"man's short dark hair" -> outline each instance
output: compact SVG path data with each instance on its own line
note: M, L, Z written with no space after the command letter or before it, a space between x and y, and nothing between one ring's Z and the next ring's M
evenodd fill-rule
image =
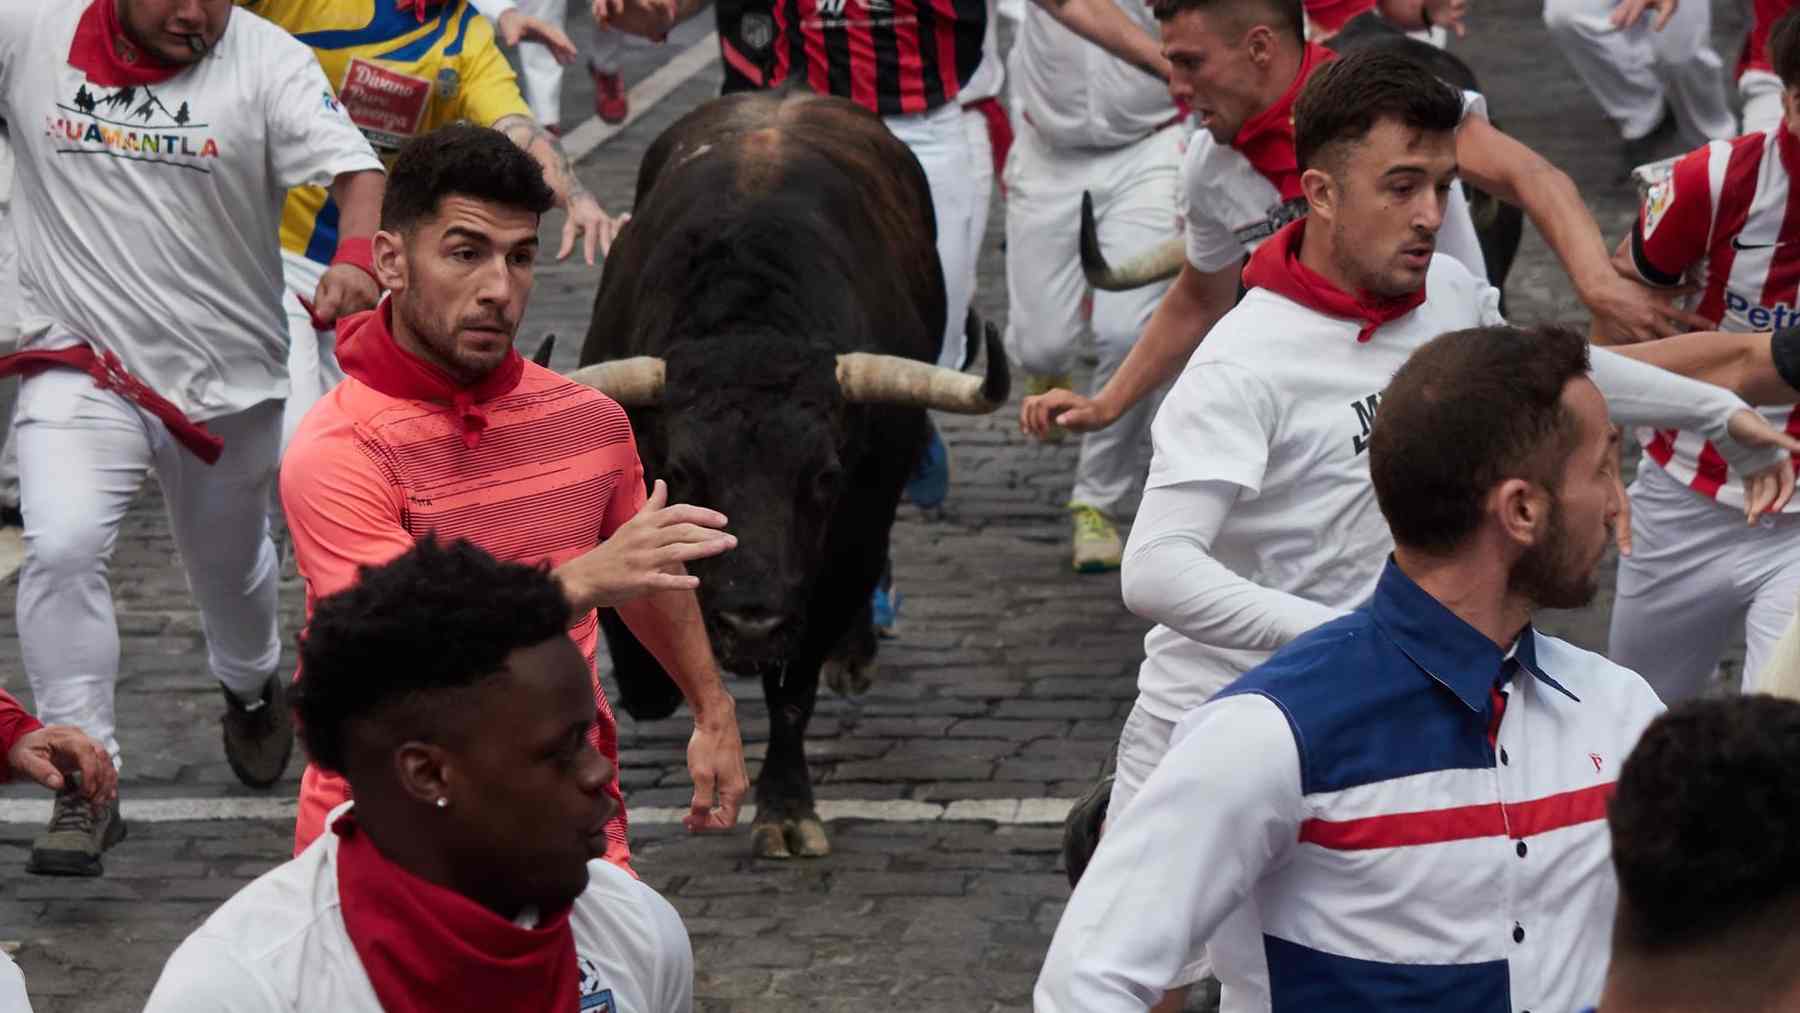
M1191 11L1227 18L1244 32L1259 24L1268 25L1297 44L1303 44L1305 35L1304 10L1302 0L1153 0L1152 11L1158 22L1168 22L1180 14Z
M1609 813L1613 859L1621 892L1614 945L1651 958L1736 934L1750 940L1790 938L1800 930L1792 921L1800 896L1800 703L1764 694L1689 701L1673 708L1650 724L1623 766ZM1770 947L1752 942L1721 947L1751 960L1774 958ZM1796 968L1781 971L1791 978Z
M311 757L322 767L343 773L346 757L347 725L407 706L426 708L434 695L474 685L500 672L509 653L566 634L571 612L564 591L547 568L500 561L463 539L444 545L429 536L407 552L380 567L361 567L356 584L317 602L300 642L301 675L295 700L303 741Z
M1432 133L1454 132L1462 118L1462 96L1412 57L1387 49L1365 48L1325 64L1311 75L1295 101L1294 116L1297 163L1300 168L1322 167L1321 157L1334 145L1362 140L1380 121L1392 119L1409 128Z
M460 124L440 128L412 139L401 149L388 174L381 210L381 230L402 233L435 214L444 198L455 195L523 210L541 216L555 204L555 194L545 180L540 165L505 134L489 128Z
M1771 27L1766 42L1766 54L1775 73L1785 87L1792 88L1800 85L1800 9L1790 9L1777 19Z
M1579 421L1561 403L1565 384L1589 372L1588 344L1582 336L1567 328L1494 326L1445 333L1415 350L1382 394L1369 444L1369 468L1377 499L1397 544L1440 555L1455 549L1481 525L1486 496L1495 485L1508 478L1525 478L1553 491L1559 487L1562 470L1579 439Z

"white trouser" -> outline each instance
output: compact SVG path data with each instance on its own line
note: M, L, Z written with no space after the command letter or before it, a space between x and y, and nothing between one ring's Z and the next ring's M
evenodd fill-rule
M993 150L986 117L978 112L965 109L962 120L971 159L969 185L974 204L964 239L971 254L967 259L969 295L971 303L978 287L977 274L979 253L986 233L990 214L993 189Z
M283 413L280 448L284 452L300 422L315 403L340 382L345 376L335 357L335 331L314 329L311 316L299 300L301 296L310 301L327 266L283 249L284 310L287 318L290 343L288 361L291 389Z
M1738 622L1742 621L1747 645L1743 690L1753 692L1767 656L1793 615L1800 590L1800 516L1789 514L1767 517L1754 527L1745 527L1742 511L1720 505L1689 490L1651 462L1645 460L1630 488L1633 552L1620 560L1616 596L1612 613L1608 655L1614 661L1641 674L1668 706L1701 694Z
M281 405L273 400L205 423L224 443L223 455L210 467L178 443L159 420L115 392L99 389L85 372L52 368L22 381L14 416L22 480L25 554L18 581L17 620L23 658L40 718L47 724L73 724L103 743L118 761L113 694L120 664L120 641L107 572L121 523L149 470L154 469L167 506L169 524L199 611L212 674L243 701L255 700L279 662L277 561L268 531L267 508L277 471Z
M1113 260L1161 244L1179 235L1176 208L1180 184L1183 130L1173 125L1131 144L1113 149L1056 148L1028 123L1021 123L1006 166L1006 267L1010 311L1007 333L1007 350L1025 373L1060 377L1071 370L1078 338L1091 325L1097 356L1091 388L1097 391L1116 371L1138 339L1170 284L1162 282L1122 292L1089 291L1079 263L1078 240L1082 191L1092 194L1100 245ZM1143 477L1142 456L1160 393L1140 400L1111 426L1083 435L1071 500L1117 517ZM1091 297L1091 315L1083 313Z
M1759 132L1766 133L1778 128L1782 125L1784 114L1781 98L1784 90L1779 78L1767 71L1751 70L1744 73L1739 80L1739 90L1743 101L1742 132L1746 134Z
M0 355L14 351L18 336L19 301L16 242L10 214L13 159L5 131L0 131ZM16 443L13 432L9 426L4 442L0 447L0 506L18 506L19 489Z
M1673 108L1685 142L1692 146L1737 135L1736 124L1726 100L1722 60L1710 44L1710 4L1705 2L1681 3L1663 32L1651 31L1651 14L1622 30L1613 30L1609 18L1617 0L1546 0L1543 17L1554 41L1626 140L1649 135L1662 117L1665 99Z
M1123 813L1168 751L1176 724L1152 714L1139 703L1135 703L1122 728L1117 751L1113 783L1108 801L1106 824ZM1203 950L1192 956L1170 987L1185 987L1199 981L1211 974L1210 961ZM1179 851L1180 841L1170 841L1171 852Z
M565 29L578 49L587 54L588 65L601 73L618 73L622 51L627 46L650 46L656 44L619 31L594 29L591 21L583 20L579 22L587 31L569 25L567 15L568 0L518 0L519 12ZM565 67L557 62L548 47L532 42L517 47L522 89L533 118L542 124L556 125L562 122L561 96Z
M883 117L888 129L914 153L927 177L935 213L937 246L946 292L946 334L938 364L954 367L960 365L963 356L965 319L972 295L980 235L973 233L977 209L974 158L965 124L966 113L958 103L950 102L922 114Z

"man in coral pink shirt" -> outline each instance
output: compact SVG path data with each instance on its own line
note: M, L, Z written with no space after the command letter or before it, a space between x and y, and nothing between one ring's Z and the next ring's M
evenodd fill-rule
M613 607L680 685L696 717L687 760L696 787L689 829L732 826L747 780L733 702L720 680L684 563L734 547L718 513L691 506L665 506L661 483L647 500L629 419L612 399L521 358L512 343L530 291L540 216L554 200L538 166L501 133L459 125L425 135L404 148L391 170L373 255L377 274L391 294L376 310L339 325L339 355L347 377L303 419L282 465L282 497L310 610L314 602L357 582L359 568L387 563L427 535L467 539L504 560L548 565L568 593L574 619L570 632L592 668L597 644L596 606ZM349 796L344 781L309 765L301 788L296 853L321 832L326 812ZM617 734L612 712L595 678L596 720L589 739L617 766ZM607 828L605 858L628 868L624 810L615 773L607 792L622 804Z

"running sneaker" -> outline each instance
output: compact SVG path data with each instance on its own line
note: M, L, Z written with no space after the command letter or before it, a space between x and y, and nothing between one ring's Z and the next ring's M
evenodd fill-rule
M628 96L620 72L604 72L590 64L589 70L595 89L595 113L604 123L616 125L625 121L629 114Z
M93 877L103 875L102 853L126 837L126 825L121 816L118 798L102 803L91 802L81 797L77 785L71 784L56 796L52 816L46 829L34 842L27 862L27 871L37 875Z
M279 780L287 767L294 743L293 716L285 698L285 689L279 673L271 675L265 683L259 700L250 704L243 703L227 688L220 686L228 705L222 720L224 746L228 765L241 782L252 788L267 788Z
M1118 569L1121 565L1123 544L1116 525L1099 509L1085 504L1073 503L1069 506L1073 524L1073 569L1080 573L1100 573Z
M942 505L947 497L950 481L950 463L947 448L934 425L928 421L928 442L921 454L914 474L905 486L905 496L908 501L924 509L933 509Z
M898 616L903 596L894 588L890 564L885 570L872 595L871 604L872 624L878 636L885 638L892 638L898 635Z

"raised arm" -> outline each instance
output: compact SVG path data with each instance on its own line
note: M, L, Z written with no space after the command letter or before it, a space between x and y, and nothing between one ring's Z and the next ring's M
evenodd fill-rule
M1170 68L1168 61L1162 56L1160 44L1127 16L1112 0L1033 0L1037 5L1065 27L1114 56L1135 66L1159 80L1167 81Z
M504 133L537 161L543 169L546 181L557 195L557 204L566 210L566 218L557 259L565 259L573 249L578 237L584 237L583 250L585 261L591 265L595 263L596 252L603 253L609 249L624 220L608 216L592 193L588 191L575 172L571 161L559 140L528 115L512 114L493 122L493 128Z
M1484 190L1523 209L1556 254L1581 299L1594 315L1596 331L1627 341L1650 340L1710 326L1707 320L1659 301L1647 287L1622 278L1612 265L1610 252L1593 217L1570 178L1536 152L1497 129L1483 116L1469 115L1457 133L1457 152L1460 174Z

